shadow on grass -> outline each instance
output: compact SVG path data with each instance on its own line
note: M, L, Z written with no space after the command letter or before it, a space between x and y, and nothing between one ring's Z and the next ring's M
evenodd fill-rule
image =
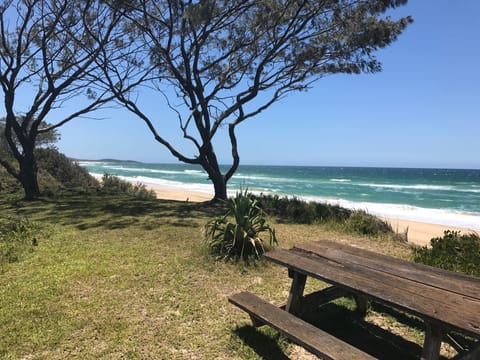
M306 321L321 329L346 342L379 359L392 360L419 360L423 348L417 344L407 340L402 337L366 321L355 312L335 303L328 303L316 311L312 311L307 315L301 317ZM235 331L242 340L261 356L265 358L278 359L286 358L282 350L275 341L261 333L253 327L247 327ZM265 341L268 345L264 344Z
M234 330L235 335L237 336L256 353L264 359L269 360L288 360L289 358L285 354L278 342L279 335L278 334L270 336L260 331L252 326L244 326L238 328Z
M10 203L18 215L23 215L33 219L68 225L73 225L82 230L93 228L119 229L135 225L142 227L148 230L162 224L181 227L198 227L198 220L202 220L218 214L221 210L221 206L204 203L194 203L164 200L144 200L126 195L79 194L69 194L54 198L44 198L29 202L21 200Z

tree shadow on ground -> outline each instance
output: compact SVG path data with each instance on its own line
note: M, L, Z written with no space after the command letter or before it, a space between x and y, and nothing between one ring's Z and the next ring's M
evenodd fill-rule
M120 229L134 225L143 227L147 230L156 228L158 225L167 224L180 227L198 227L199 220L208 218L221 212L221 206L204 203L196 203L167 200L145 200L126 195L76 194L57 198L43 198L33 202L17 201L12 204L18 214L34 218L38 220L67 225L73 225L82 230L93 228Z
M301 316L304 320L319 328L373 356L378 359L393 360L416 360L420 359L422 350L421 346L376 325L366 321L354 311L350 310L343 306L332 303L328 303L320 308L316 311L310 311L308 314ZM272 338L267 338L271 344L266 347L262 344L266 335L262 334L252 326L250 330L241 328L235 331L240 338L256 352L261 356L265 358L278 359L283 358L277 354L280 351L284 359L285 355ZM442 356L441 359L447 359Z
M234 330L234 334L239 338L254 351L260 356L264 359L269 360L288 360L289 358L284 352L278 342L279 335L277 334L270 336L260 331L255 327L246 325L238 328Z

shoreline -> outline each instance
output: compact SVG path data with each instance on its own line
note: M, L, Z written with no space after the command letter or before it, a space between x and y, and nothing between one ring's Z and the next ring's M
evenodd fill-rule
M413 220L401 219L393 217L377 216L377 217L389 223L395 232L402 234L408 229L408 243L409 243L419 246L429 246L432 238L443 236L445 230L461 231L464 234L471 233L476 231L471 229L454 226L450 226ZM211 200L213 195L205 192L193 191L156 186L146 185L148 189L153 190L157 196L158 199L179 201L202 202Z

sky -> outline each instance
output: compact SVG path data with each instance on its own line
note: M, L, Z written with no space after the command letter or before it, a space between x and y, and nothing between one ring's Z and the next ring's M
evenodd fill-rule
M374 74L329 76L315 83L309 91L289 95L255 118L248 120L238 128L238 138L241 164L331 166L423 167L444 168L469 168L480 169L480 148L478 144L480 129L480 0L410 0L409 4L394 10L393 18L412 14L414 21L392 46L377 52L377 58L383 63L383 72ZM110 158L134 160L152 163L176 163L176 159L155 141L144 125L130 113L117 109L106 109L97 120L77 119L59 129L62 138L58 145L61 152L78 159L93 159ZM162 115L161 133L173 132L178 126L174 116L163 111L157 98L145 94L145 99L151 106L155 115ZM217 154L221 162L228 165L231 161L229 148L223 141L217 141Z

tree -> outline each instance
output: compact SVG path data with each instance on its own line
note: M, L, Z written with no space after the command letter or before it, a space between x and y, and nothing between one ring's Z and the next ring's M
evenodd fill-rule
M35 145L47 134L73 119L94 111L112 99L112 95L100 86L98 80L102 73L98 62L104 50L108 48L114 64L116 54L127 49L120 40L124 37L123 30L119 25L121 17L121 9L112 9L102 1L88 0L75 1L65 0L9 0L0 2L0 84L4 97L5 122L0 138L7 143L14 162L0 155L0 164L22 184L26 199L32 199L40 194L37 178L37 166L34 153Z
M55 128L48 132L40 132L36 139L36 147L55 147L55 144L60 140L61 136L57 128ZM5 134L5 130L6 118L0 118L0 158L4 159L8 157L12 157L11 150L6 139ZM39 126L40 131L44 128L50 127L53 125L43 122ZM15 137L16 147L21 146Z
M225 199L228 181L237 169L240 161L236 132L237 126L268 108L288 93L308 89L313 82L330 74L343 73L351 74L379 72L382 66L373 55L374 51L390 45L412 20L409 16L395 21L384 13L408 2L404 0L325 0L321 1L295 0L246 0L224 1L207 0L201 1L142 0L128 2L129 10L127 17L136 28L138 41L148 50L150 63L155 65L157 77L148 85L154 88L178 117L180 134L195 152L195 156L188 156L180 151L176 140L167 139L154 125L155 115L150 116L132 94L120 91L128 82L117 81L118 71L112 66L105 65L105 79L121 103L144 121L156 140L163 145L180 161L199 165L206 171L214 186L216 199ZM221 128L228 128L228 140L231 146L232 162L225 174L221 172L213 142Z

